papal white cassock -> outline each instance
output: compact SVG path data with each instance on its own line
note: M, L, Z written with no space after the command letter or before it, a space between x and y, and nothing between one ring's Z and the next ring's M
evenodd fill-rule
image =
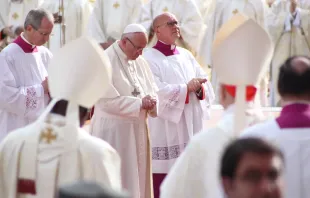
M187 87L187 83L194 78L203 78L208 79L206 75L191 53L187 50L183 48L164 44L159 40L154 47L147 50L143 55L148 62L155 78L155 81L159 89L158 93L158 118L149 118L149 125L151 134L153 174L167 174L171 167L184 149L191 137L195 134L203 130L203 121L209 118L209 108L214 99L214 93L210 82L208 81L202 85L203 96L200 98L194 93L188 94Z
M285 159L285 166L284 179L286 187L284 192L284 198L301 198L310 197L310 189L309 170L310 162L309 158L310 152L309 146L310 142L310 107L309 103L292 103L283 107L283 108L279 117L275 119L252 127L247 129L241 133L241 137L258 137L266 139L271 142L276 144L283 151Z
M24 22L27 15L30 10L38 7L42 0L2 0L0 3L0 31L3 27L8 26L24 26Z
M156 108L150 111L142 109L142 98L148 95L156 97L157 87L155 83L150 69L147 63L141 55L135 60L128 60L126 55L119 46L119 40L112 45L106 51L113 66L112 71L112 82L109 87L109 91L105 94L95 106L95 110L91 125L91 134L108 142L115 148L120 155L122 160L122 177L123 187L128 190L133 198L151 198L153 193L152 187L150 140L147 124L147 116L156 116L157 112ZM141 93L136 94L137 90Z
M219 198L224 196L220 184L219 174L220 160L223 151L226 145L237 136L239 130L262 120L262 115L259 110L249 109L249 104L245 100L249 101L254 99L255 92L251 94L251 91L261 75L262 68L268 66L270 60L272 55L272 43L266 32L256 23L252 20L240 14L237 14L223 26L217 34L212 53L214 63L214 67L219 77L219 81L226 91L229 89L225 86L234 86L235 103L230 104L225 110L224 115L215 127L195 135L168 174L161 187L161 198L169 198L173 197L184 198ZM255 55L250 57L252 46L256 46ZM234 51L237 45L239 51ZM226 71L231 69L231 73Z
M194 55L197 54L198 48L200 44L200 35L206 28L201 17L200 12L195 4L194 0L168 0L170 1L164 0L152 0L144 5L140 16L139 21L147 30L151 34L155 35L150 38L152 38L149 42L149 46L154 46L157 41L156 35L154 33L152 29L152 24L154 19L159 15L165 12L168 12L175 15L178 20L180 28L180 32L182 39L177 39L177 45L183 47L191 51Z
M59 49L63 44L63 37L65 40L64 44L69 42L84 35L85 35L91 12L91 5L88 0L72 0L68 1L64 0L62 8L61 1L57 0L58 1L52 0L41 0L44 2L40 6L40 8L43 8L54 14L57 13L62 16L62 9L64 9L64 16L63 18L65 26L64 32L60 23L56 23L54 26L52 34L53 34L47 44L48 48L53 52Z
M78 104L88 109L99 99L106 89L106 87L111 79L110 67L107 56L96 42L82 38L69 44L60 50L51 63L49 70L49 79L50 93L53 98L52 101L37 121L23 128L18 129L7 136L0 145L0 191L1 197L12 198L18 197L29 198L55 198L57 189L62 185L67 184L80 180L90 180L117 190L121 190L120 166L120 160L119 156L113 148L107 143L102 140L92 137L85 131L79 127L79 112ZM58 114L51 114L50 111L61 98L69 102L65 117Z
M93 11L90 17L88 28L88 35L96 39L100 43L104 43L110 41L114 41L120 39L123 32L126 26L137 21L143 4L142 0L96 0Z
M272 105L274 106L279 105L280 97L278 93L277 84L280 65L284 63L287 58L296 55L303 55L310 56L310 11L302 9L297 7L294 13L290 13L290 2L281 2L277 5L272 7L274 15L272 20L268 21L269 31L275 45L275 49L274 56L272 62L272 78Z
M227 22L231 17L237 13L241 13L255 20L259 24L265 27L265 20L264 22L265 14L265 0L223 0L219 1L215 1L215 8L212 15L209 20L208 27L206 33L203 37L200 48L199 53L202 58L202 66L212 66L213 61L211 57L212 45L216 34L223 24ZM212 76L211 74L213 89L217 92L218 79L216 78L216 74L214 70L212 70ZM265 95L267 91L267 81L261 85L265 85L261 89L265 90ZM216 98L216 102L218 102L218 98Z
M41 84L48 75L47 71L47 67L52 56L49 50L43 46L33 46L26 40L22 34L12 43L2 50L0 57L0 63L1 67L0 74L0 87L1 91L0 98L0 141L8 132L24 126L36 120L46 105L49 99L48 94L44 94L44 90Z

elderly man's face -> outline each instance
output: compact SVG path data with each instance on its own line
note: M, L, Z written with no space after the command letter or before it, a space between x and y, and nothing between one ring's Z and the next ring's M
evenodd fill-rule
M134 35L129 38L124 38L125 46L125 54L126 54L128 59L131 60L136 60L142 53L144 48L146 47L147 43L147 38L146 34L142 33L135 33Z
M54 23L50 21L50 20L45 17L44 17L41 22L41 25L38 29L34 29L36 28L29 26L28 28L27 26L27 31L33 45L39 46L43 45L48 41L53 29Z
M235 175L234 179L223 179L224 188L229 198L282 198L282 173L283 163L281 159L277 156L271 155L263 155L251 153L246 153L242 158L239 163Z
M159 38L164 38L164 40L169 41L171 44L175 42L180 36L179 22L177 20L175 16L171 15L167 15L165 16L164 16L156 28L157 34Z

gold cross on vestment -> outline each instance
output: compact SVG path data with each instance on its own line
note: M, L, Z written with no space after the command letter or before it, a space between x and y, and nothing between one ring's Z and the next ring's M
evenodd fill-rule
M168 12L168 8L166 6L163 10L163 12Z
M117 2L115 2L113 5L114 8L116 9L121 5Z
M63 6L59 6L59 12L61 12L65 9L64 8Z
M231 13L236 14L239 12L238 9L236 9Z
M53 134L53 129L49 127L44 131L46 132L41 132L40 138L40 142L42 142L44 139L46 143L49 144L54 140L56 140L57 137L58 136Z
M16 12L12 15L13 19L15 19L15 20L19 18L19 16Z

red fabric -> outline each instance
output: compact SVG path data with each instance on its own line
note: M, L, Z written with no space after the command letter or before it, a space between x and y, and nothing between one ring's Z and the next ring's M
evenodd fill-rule
M185 99L185 104L188 104L189 102L189 92L187 90L186 101Z
M253 100L257 91L257 88L254 86L251 85L246 87L246 101L249 101ZM225 90L233 97L237 96L236 95L236 86L232 85L224 85Z
M89 117L90 120L93 116L94 114L94 108L95 108L94 106L91 110Z
M165 178L167 174L153 174L153 186L154 194L154 198L159 198L160 196L160 186L163 181Z
M0 41L3 40L2 35L2 31L0 31Z
M205 92L204 87L205 86L201 85L202 96L200 98L197 94L197 98L200 100L204 100L205 98Z
M33 49L32 47L33 46L24 41L22 37L20 36L18 37L16 37L18 38L14 40L14 43L20 46L25 53L31 53L38 52L38 49L36 45Z
M36 194L36 188L35 181L26 179L18 179L17 190L18 193L27 194L37 195Z

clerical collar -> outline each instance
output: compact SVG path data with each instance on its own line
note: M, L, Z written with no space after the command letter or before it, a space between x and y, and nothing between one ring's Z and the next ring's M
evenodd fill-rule
M156 45L152 48L156 49L162 53L166 56L170 56L174 55L179 54L179 52L177 48L176 49L176 45L171 45L165 44L165 43L161 41L157 41Z
M290 103L292 104L285 105L282 110L280 115L276 120L276 121L281 129L296 128L310 128L310 104L302 103Z
M16 38L18 39L15 39L13 43L17 44L18 45L20 46L25 53L31 53L39 51L37 50L37 46L33 45L28 41L26 39L23 35L23 32L21 35Z

